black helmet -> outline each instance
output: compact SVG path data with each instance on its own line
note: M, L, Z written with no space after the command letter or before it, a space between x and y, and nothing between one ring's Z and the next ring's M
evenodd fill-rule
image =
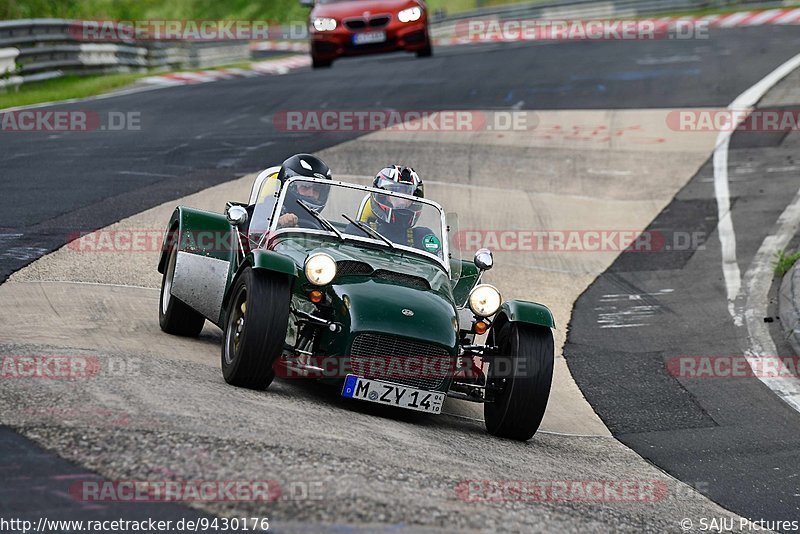
M373 182L373 188L424 198L424 186L420 177L412 168L398 165L392 165L381 170L376 176ZM371 208L373 213L377 218L386 222L402 224L408 226L414 226L422 210L422 205L416 202L410 203L401 207L397 207L391 196L373 193L371 197Z
M289 178L300 176L325 179L332 179L332 174L330 169L326 163L319 158L310 154L304 154L302 153L291 156L283 162L277 177L282 184Z
M302 177L326 179L332 179L332 173L327 164L318 157L308 154L297 154L285 160L282 165L277 177L282 185L290 178L297 177ZM318 192L317 197L300 194L297 184L293 184L286 195L285 205L293 205L297 199L302 200L317 211L321 210L326 204L330 187L319 184L314 186Z

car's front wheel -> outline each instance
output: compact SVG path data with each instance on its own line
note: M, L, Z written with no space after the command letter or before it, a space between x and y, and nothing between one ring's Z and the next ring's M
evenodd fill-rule
M425 48L421 49L416 52L416 56L419 58L424 58L431 57L433 54L433 50L431 45L429 41Z
M164 332L175 335L195 337L199 335L204 325L205 319L202 315L172 295L172 289L177 259L177 245L173 242L169 248L167 261L162 279L159 303L159 321L160 327Z
M312 68L315 69L327 68L331 67L333 60L321 60L316 57L312 55Z
M554 362L554 343L551 330L545 327L509 322L502 326L499 332L493 334L494 343L499 347L499 354L489 366L487 385L496 391L493 402L487 402L484 406L485 423L488 432L495 436L524 441L530 439L537 431L545 412L551 387Z
M274 378L273 363L281 355L288 326L290 299L290 285L288 277L274 273L270 273L246 267L234 284L226 312L221 359L222 372L226 382L236 386L254 389L266 389Z

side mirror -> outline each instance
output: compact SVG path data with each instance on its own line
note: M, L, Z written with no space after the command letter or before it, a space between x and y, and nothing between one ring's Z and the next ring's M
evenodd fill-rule
M474 262L480 271L486 271L492 268L493 264L493 257L492 253L489 249L483 248L478 250L475 254L474 258Z
M302 7L313 8L315 4L315 0L300 0L300 2L299 2Z
M246 223L248 219L248 213L246 209L241 206L235 205L228 208L226 212L226 217L229 223L234 226L240 227Z

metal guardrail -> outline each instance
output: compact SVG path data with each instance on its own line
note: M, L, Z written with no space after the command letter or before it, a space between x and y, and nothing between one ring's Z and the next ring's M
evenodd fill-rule
M61 19L25 19L21 20L0 21L0 50L17 50L10 69L6 58L0 54L0 89L17 86L25 82L58 77L68 74L81 75L144 71L150 69L163 70L185 68L205 68L249 60L251 56L249 43L240 41L194 42L164 41L141 41L121 40L114 42L91 42L82 38L85 22ZM5 71L15 73L2 75L5 66Z
M251 53L251 48L249 42L234 42L224 46L220 46L215 43L198 43L191 47L188 52L188 63L193 67L203 68L216 65L229 64L242 61L249 58Z

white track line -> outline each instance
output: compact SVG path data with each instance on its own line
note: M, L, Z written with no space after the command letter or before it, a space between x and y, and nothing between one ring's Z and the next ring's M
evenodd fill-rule
M742 318L735 309L734 303L741 289L741 277L736 256L736 238L730 211L730 196L728 174L728 156L730 140L734 130L720 132L717 138L713 159L714 167L714 188L718 211L718 233L722 250L722 267L726 285L729 310L737 326L743 325ZM800 67L800 53L777 68L764 78L740 95L728 106L728 110L738 112L751 109L771 88L795 69ZM740 121L747 119L743 113Z
M726 288L729 311L738 327L742 321L737 319L734 302L740 290L741 282L741 277L736 255L736 241L730 209L730 197L728 173L728 155L731 132L721 132L717 139L716 146L713 156L714 180L714 190L716 199L718 215L718 234L721 245L722 267Z
M749 346L745 349L748 360L755 373L757 360L762 356L777 357L776 349L769 332L763 321L767 308L767 296L772 278L771 259L775 251L785 246L800 227L800 192L777 221L775 230L764 240L744 277L744 293L736 255L736 238L730 211L730 194L728 176L728 156L730 141L734 129L719 133L714 154L714 187L718 212L718 233L721 245L722 267L726 285L729 312L736 326L747 326ZM728 106L728 110L735 111L751 110L768 91L800 65L800 53L783 64L738 97ZM800 411L800 381L796 377L786 378L767 378L759 375L760 380L794 408Z
M772 282L773 274L772 262L776 251L784 249L800 229L800 190L780 216L771 234L765 238L744 278L743 313L748 333L749 347L746 352L746 357L752 368L765 369L759 363L759 359L765 357L772 359L778 356L777 351L767 325L762 319L767 316L768 304L768 293ZM760 380L797 411L800 411L800 379L792 374L779 359L779 377L769 377L759 376Z

